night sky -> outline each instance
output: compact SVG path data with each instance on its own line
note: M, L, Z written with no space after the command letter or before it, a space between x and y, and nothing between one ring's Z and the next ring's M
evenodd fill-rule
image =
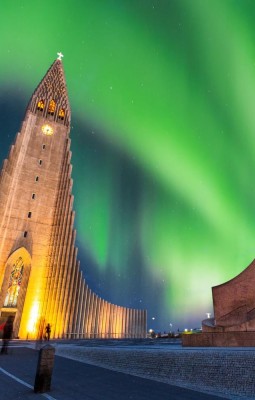
M115 304L148 309L148 327L163 331L171 329L199 327L207 312L212 311L211 287L232 278L243 270L255 257L255 190L254 185L255 161L255 2L251 0L117 0L14 1L2 0L0 18L0 106L1 136L0 159L5 158L18 130L31 94L60 51L64 54L63 61L72 113L72 155L77 237L79 257L88 284L98 295Z

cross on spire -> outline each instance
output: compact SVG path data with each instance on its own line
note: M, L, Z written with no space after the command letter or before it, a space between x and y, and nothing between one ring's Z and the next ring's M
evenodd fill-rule
M59 52L57 53L58 57L57 59L61 61L64 56L61 52Z

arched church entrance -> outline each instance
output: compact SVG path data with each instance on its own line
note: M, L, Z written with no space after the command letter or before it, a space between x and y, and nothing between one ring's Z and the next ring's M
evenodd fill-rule
M28 251L23 246L12 253L9 257L6 263L4 277L0 294L0 325L6 321L9 316L14 316L14 337L18 337L18 335L25 299L29 278L31 267L31 257Z

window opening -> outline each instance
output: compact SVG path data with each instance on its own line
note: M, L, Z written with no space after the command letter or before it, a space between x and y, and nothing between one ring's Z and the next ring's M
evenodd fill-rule
M38 180L39 182L39 177L37 175L35 178L36 183Z
M45 101L41 100L37 103L37 109L41 111L43 111L44 107L44 102Z
M32 199L35 199L35 193L32 193Z
M42 165L42 161L43 160L39 159L39 165Z
M13 266L12 272L11 272L9 280L7 294L4 303L4 307L16 307L22 279L23 275L24 264L22 259L23 258L19 257Z
M24 232L24 237L27 237L27 231Z
M46 145L44 143L42 146L42 149L45 149Z
M49 104L48 110L48 114L49 114L53 115L55 111L56 105L55 101L52 99Z
M65 110L64 109L60 109L58 116L59 119L63 120L65 115Z
M32 212L28 212L28 218L31 218L32 214Z

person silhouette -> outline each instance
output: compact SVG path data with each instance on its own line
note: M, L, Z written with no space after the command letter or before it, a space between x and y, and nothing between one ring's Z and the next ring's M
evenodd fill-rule
M48 323L46 327L46 340L50 341L48 340L50 340L51 327L49 323Z
M2 346L1 350L1 354L8 354L8 349L10 339L11 341L13 330L13 324L14 318L13 316L9 316L3 328Z

